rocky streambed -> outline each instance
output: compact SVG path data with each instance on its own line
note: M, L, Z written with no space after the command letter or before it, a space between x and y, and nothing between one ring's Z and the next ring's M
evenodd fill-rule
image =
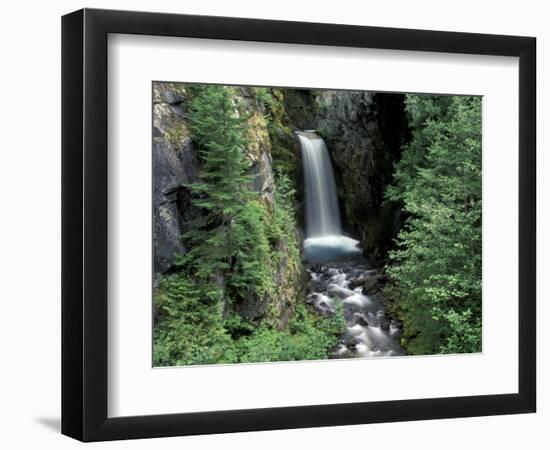
M338 346L334 350L332 358L356 358L390 356L397 356L406 354L399 344L400 325L388 315L388 304L380 289L386 277L370 265L367 260L361 257L347 259L307 265L310 278L306 302L314 308L320 315L331 315L335 313L337 304L341 304L343 308L343 313L346 323L346 330Z

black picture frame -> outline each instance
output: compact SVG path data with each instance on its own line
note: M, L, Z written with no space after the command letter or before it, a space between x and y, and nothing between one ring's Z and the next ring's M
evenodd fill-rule
M536 412L536 167L536 38L525 37L265 20L84 9L62 17L62 433L83 441L91 441L341 425ZM519 57L519 322L519 393L493 395L287 407L107 418L108 387L107 374L107 256L108 252L107 209L107 36L111 33L353 47Z

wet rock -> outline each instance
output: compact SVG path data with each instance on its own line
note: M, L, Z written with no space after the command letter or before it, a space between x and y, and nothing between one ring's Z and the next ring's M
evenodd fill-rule
M322 280L317 280L311 279L308 284L308 287L310 291L315 292L320 292L325 290L326 288L326 283Z
M350 280L350 286L354 288L361 287L364 293L373 294L379 291L384 283L387 281L387 276L383 274L380 274L375 271L369 271L368 275L364 275L360 277Z
M355 313L353 308L351 306L344 304L343 313L344 319L345 319L347 323L353 322L354 313Z
M363 315L359 313L355 313L354 316L354 323L363 327L367 327L369 325L368 322Z
M374 277L364 279L361 284L362 287L364 292L367 293L371 294L378 291L380 288L379 282L378 278Z
M312 270L317 273L322 273L324 270L323 266L319 263L317 263L313 265Z
M306 297L306 304L313 306L318 314L326 317L335 314L335 309L330 298L320 293L313 292Z
M316 307L321 314L321 315L326 316L334 315L335 311L332 305L331 305L325 301L320 301L316 306Z
M358 340L359 339L353 338L349 340L346 342L346 346L349 350L353 351L356 350L357 346L358 345L362 343Z
M335 268L327 268L323 271L323 275L330 277L340 274L340 270Z

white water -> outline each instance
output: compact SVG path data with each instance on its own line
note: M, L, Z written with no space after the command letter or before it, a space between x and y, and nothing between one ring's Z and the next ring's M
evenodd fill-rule
M358 241L343 235L341 223L333 171L326 145L322 138L311 132L298 133L302 155L304 175L306 222L306 234L307 238L304 243L304 257L310 261L326 261L338 258L339 256L360 253L360 249L357 247Z
M362 264L358 264L359 260L330 262L325 265L314 265L308 270L313 281L307 300L320 314L325 316L333 314L337 303L342 303L346 329L340 343L333 351L333 358L358 358L396 356L405 354L400 345L399 339L400 331L396 323L390 318L386 317L384 299L366 294L361 286L351 289L357 281L374 275L371 269Z
M341 256L354 254L358 254L362 251L357 247L358 241L343 235L330 235L324 236L307 238L304 242L304 258L311 262L322 262L336 259Z
M308 238L331 235L341 235L342 233L336 190L332 167L324 140L312 133L298 135L301 147L303 161L305 184L306 229Z

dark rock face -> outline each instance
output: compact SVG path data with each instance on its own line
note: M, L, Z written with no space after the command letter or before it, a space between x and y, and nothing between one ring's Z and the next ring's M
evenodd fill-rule
M198 181L198 165L190 139L187 139L180 148L174 147L164 142L153 141L153 163L155 167L155 172L153 180L154 236L155 255L154 266L155 273L163 273L173 265L175 254L181 254L186 253L181 241L181 234L186 231L185 223L199 213L191 203L189 190L183 185Z
M367 256L374 261L384 258L401 224L400 205L392 204L384 200L384 192L388 184L392 182L394 163L400 158L401 146L409 139L404 107L404 95L396 94L383 94L355 91L324 91L319 95L320 111L316 127L327 143L336 173L340 202L344 223L359 231L361 242Z
M317 107L315 91L309 90L301 90L297 89L285 91L284 105L287 112L289 121L297 129L304 130L314 128L316 119Z
M176 254L184 254L185 250L180 237L185 230L185 222L198 212L192 207L188 190L183 185L198 181L199 163L186 127L170 104L178 94L175 90L170 89L171 84L155 83L153 87L153 97L154 101L153 110L153 219L154 271L155 285L159 274L164 273L172 267Z

